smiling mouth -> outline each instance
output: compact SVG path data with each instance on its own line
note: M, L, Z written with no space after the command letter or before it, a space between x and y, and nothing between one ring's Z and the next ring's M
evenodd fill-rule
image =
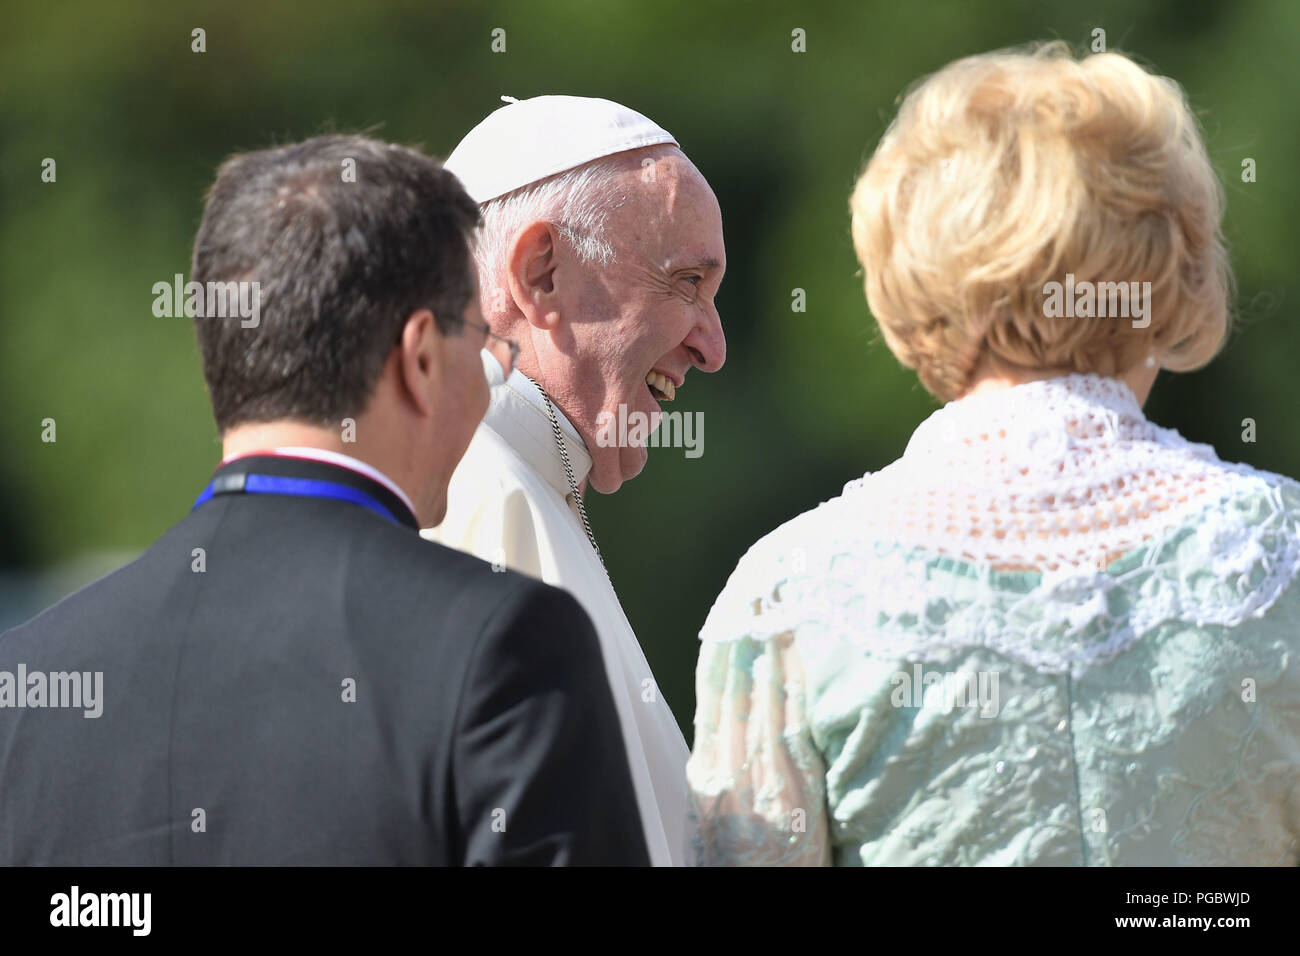
M675 397L675 384L661 373L651 370L647 375L645 380L652 396L657 401L673 401Z

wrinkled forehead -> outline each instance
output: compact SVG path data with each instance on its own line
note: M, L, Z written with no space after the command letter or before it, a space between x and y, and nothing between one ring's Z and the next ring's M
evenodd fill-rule
M637 151L630 173L626 200L611 212L609 227L615 241L662 265L662 260L688 258L711 261L719 265L725 261L721 213L716 197L704 177L689 159L676 147L660 147Z

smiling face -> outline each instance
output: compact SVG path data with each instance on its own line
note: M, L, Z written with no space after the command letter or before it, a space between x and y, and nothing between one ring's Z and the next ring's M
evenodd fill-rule
M555 243L552 304L558 322L551 328L531 328L532 354L523 370L543 382L551 396L583 436L594 462L589 481L600 493L612 493L642 470L648 457L645 446L603 447L595 440L604 412L618 420L620 408L657 418L662 402L672 400L692 366L713 373L725 361L725 341L714 299L726 268L720 208L704 177L676 147L655 147L626 153L626 199L609 214L604 237L614 249L615 260L607 265L580 262L567 242Z

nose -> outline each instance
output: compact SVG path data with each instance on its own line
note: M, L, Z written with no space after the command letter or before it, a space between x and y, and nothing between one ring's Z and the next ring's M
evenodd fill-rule
M710 373L718 371L724 365L726 354L726 343L719 314L715 308L710 307L707 316L695 325L683 343L691 352L694 363L701 371Z

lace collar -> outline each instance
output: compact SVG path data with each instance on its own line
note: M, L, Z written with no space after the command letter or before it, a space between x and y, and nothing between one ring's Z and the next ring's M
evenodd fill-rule
M1009 454L1017 447L1028 453L1026 462L1042 452L1057 460L1062 452L1090 442L1151 437L1151 430L1131 389L1119 380L1093 375L1076 374L1028 383L951 402L924 421L914 433L905 453L915 459L950 454L957 443L976 448L989 443L1004 444Z
M1175 431L1153 425L1144 417L1131 389L1116 379L1074 374L951 402L918 426L901 460L845 486L845 498L857 504L859 530L885 540L995 567L1052 570L1064 567L1102 568L1128 552L1186 522L1191 514L1206 509L1256 473L1252 468L1220 462L1210 446L1189 442Z
M1290 479L1219 460L1211 449L1146 421L1131 391L1117 380L1073 375L952 402L920 425L901 460L846 485L844 494L788 522L756 544L737 567L700 633L705 642L799 632L803 652L847 640L882 654L918 661L947 650L984 646L1048 672L1081 674L1120 653L1167 620L1232 627L1268 612L1300 570L1300 485ZM1031 579L1001 571L1041 571Z

